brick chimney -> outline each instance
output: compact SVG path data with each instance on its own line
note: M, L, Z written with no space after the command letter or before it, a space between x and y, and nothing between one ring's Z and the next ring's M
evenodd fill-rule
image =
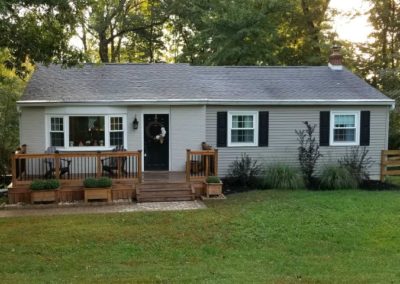
M341 54L341 47L337 45L334 45L331 50L331 54L329 57L329 61L328 65L332 70L339 71L343 69L342 62L343 57Z

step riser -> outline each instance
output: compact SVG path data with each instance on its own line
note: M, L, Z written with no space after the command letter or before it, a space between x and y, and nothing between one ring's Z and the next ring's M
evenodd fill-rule
M138 198L137 201L140 202L165 202L182 201L191 201L195 199L188 197L165 197L161 198L159 197L155 197L153 198Z

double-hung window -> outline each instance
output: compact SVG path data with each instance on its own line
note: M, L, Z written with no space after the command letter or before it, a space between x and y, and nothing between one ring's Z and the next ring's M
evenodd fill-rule
M50 146L55 146L64 147L64 121L63 117L51 117L50 122Z
M124 137L123 117L117 116L114 116L110 117L110 146L118 146L123 145Z
M258 142L258 112L228 112L228 146L257 146Z
M331 114L331 127L330 131L331 133L330 137L331 137L330 145L341 145L345 146L354 145L359 145L360 127L360 112L356 111L332 111Z

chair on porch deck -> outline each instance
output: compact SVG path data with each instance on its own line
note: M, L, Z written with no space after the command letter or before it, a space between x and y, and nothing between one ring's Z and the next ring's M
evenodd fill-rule
M107 158L101 159L102 170L103 174L106 173L110 176L119 176L122 174L123 176L127 176L127 171L125 170L125 166L127 158L125 157L111 157ZM114 152L121 152L128 151L122 146L117 146L111 151Z
M47 158L43 160L46 166L46 172L44 176L44 178L48 179L53 177L55 173L56 169L55 168L55 159L51 158ZM59 178L66 174L67 174L69 178L70 171L70 166L72 161L70 160L64 159L60 159ZM56 153L56 147L52 146L46 149L45 154L52 154Z

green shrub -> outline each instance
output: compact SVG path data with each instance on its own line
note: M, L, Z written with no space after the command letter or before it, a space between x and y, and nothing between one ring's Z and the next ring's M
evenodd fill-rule
M97 186L102 188L106 188L111 187L112 183L112 180L110 178L106 177L102 177L97 180Z
M326 190L347 189L354 189L358 187L358 183L356 178L351 174L347 168L339 165L330 165L325 167L322 171L320 181L320 189Z
M206 183L220 183L221 181L219 177L215 176L208 176L206 180Z
M257 160L254 160L246 154L242 153L240 160L238 158L229 166L227 180L231 185L238 186L243 186L251 188L257 187L259 182L259 176L261 175L262 169L260 165L258 164Z
M267 188L280 189L299 189L305 187L303 178L299 170L295 168L285 165L280 164L276 164L268 167L264 178L264 182Z
M83 183L85 188L106 188L111 187L112 183L112 181L110 178L106 177L102 177L97 179L95 178L86 178Z
M373 163L371 157L368 157L368 151L366 147L361 147L357 146L351 148L350 152L346 152L346 155L338 161L341 166L346 168L353 176L357 181L358 185L361 185L364 180L369 180L369 174L368 172Z
M48 180L35 180L31 182L30 187L31 190L53 190L59 188L60 184L60 183L58 180L54 179L50 179Z

